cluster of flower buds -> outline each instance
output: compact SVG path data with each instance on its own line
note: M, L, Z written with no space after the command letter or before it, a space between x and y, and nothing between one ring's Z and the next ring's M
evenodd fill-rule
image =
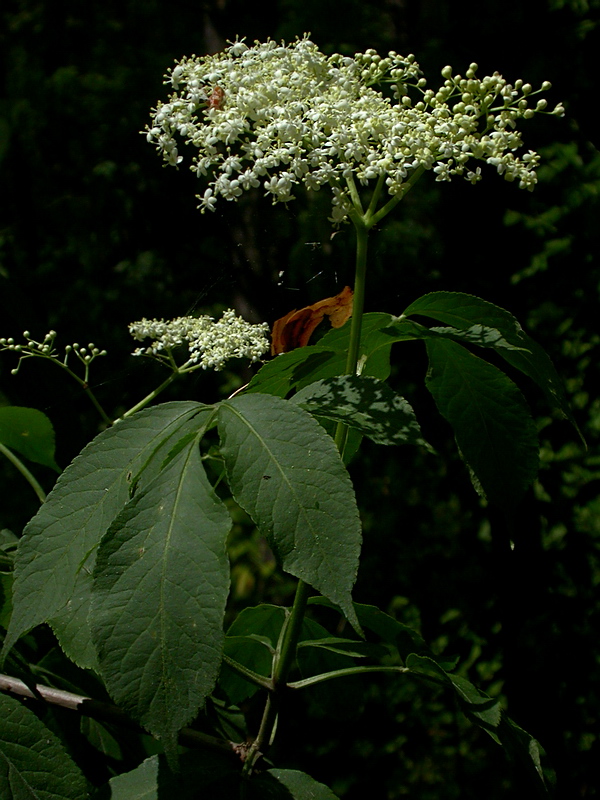
M101 350L93 343L83 346L77 343L65 346L63 357L55 350L54 343L57 335L57 331L51 330L46 334L41 342L32 338L29 331L24 331L23 336L25 340L24 344L15 342L14 338L0 338L0 349L16 352L19 356L19 361L17 367L11 370L11 374L17 375L23 360L30 357L40 357L50 359L54 361L64 368L68 368L69 355L73 353L82 363L86 369L86 380L88 367L96 358L107 354L107 350Z
M144 133L170 166L182 163L181 139L195 152L190 166L200 178L208 178L208 186L199 197L201 211L214 210L218 198L234 201L250 188L261 187L274 203L291 201L300 186L315 191L326 185L333 189L333 222L342 222L355 202L348 184L384 180L389 196L401 196L415 170L432 170L440 182L459 176L476 183L481 177L481 167L472 162L486 163L522 188L533 189L539 157L532 149L522 154L523 143L516 124L538 113L565 114L561 104L548 112L546 100L531 100L551 85L546 81L537 91L520 79L511 85L498 73L478 79L476 63L471 64L463 78L447 66L441 71L445 82L436 90L429 89L413 54L403 57L392 51L383 59L373 49L350 58L341 55L325 56L306 36L286 46L270 40L250 47L240 40L233 43L219 54L183 59L165 76L173 91L166 103L159 102Z
M129 324L129 331L134 338L139 341L149 338L154 340L148 347L136 349L133 354L151 356L173 368L177 368L181 372L199 368L220 370L230 358L247 358L253 361L259 360L269 348L268 334L269 328L267 323L251 324L239 317L231 309L224 312L221 319L216 321L210 316L190 317L181 317L169 321L144 319ZM188 359L184 365L178 367L171 352L182 345L186 345L188 350Z

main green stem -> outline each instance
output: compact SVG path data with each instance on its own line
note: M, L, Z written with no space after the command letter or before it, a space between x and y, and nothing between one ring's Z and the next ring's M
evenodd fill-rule
M300 579L297 585L293 607L284 627L273 671L273 689L269 692L258 734L247 756L243 771L244 775L250 775L255 764L271 741L275 727L281 699L281 691L286 686L287 678L295 657L310 589L309 585ZM358 214L358 210L352 217L356 233L356 253L353 307L349 345L346 366L346 374L351 375L356 374L358 363L365 292L368 234L370 226L364 221L370 212ZM343 454L348 428L343 423L339 423L336 430L335 441L340 453Z

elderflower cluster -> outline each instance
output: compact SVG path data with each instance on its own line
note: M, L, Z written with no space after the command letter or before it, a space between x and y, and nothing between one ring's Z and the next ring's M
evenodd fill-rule
M246 189L261 187L274 203L291 201L300 185L315 191L326 185L333 189L333 222L345 220L352 203L349 184L357 180L364 186L374 179L384 180L390 196L401 196L410 177L419 169L433 169L439 182L459 175L474 183L481 179L481 168L472 161L488 163L509 181L518 181L521 188L533 189L539 157L534 151L518 154L523 142L515 124L547 109L546 99L531 103L533 96L550 88L548 81L537 91L520 79L511 85L498 73L477 79L477 64L471 64L464 78L446 67L441 71L445 82L435 91L428 88L413 54L404 58L392 51L384 59L371 50L350 57L325 55L305 36L288 45L270 40L250 47L238 40L219 54L181 59L167 74L165 82L174 89L167 103L159 102L144 133L171 166L182 163L179 139L196 149L191 166L199 177L208 177L208 188L199 197L201 211L214 210L218 197L235 201ZM417 103L408 95L409 87L420 95ZM564 110L560 104L551 113L562 117Z
M218 321L208 316L192 317L181 317L170 321L142 319L129 325L129 333L138 341L148 338L154 339L149 347L136 349L132 355L149 355L173 366L171 351L181 345L186 344L189 352L189 358L184 368L222 369L226 361L232 358L248 358L252 361L256 361L270 348L267 336L270 327L266 323L252 324L237 316L233 310L226 310Z

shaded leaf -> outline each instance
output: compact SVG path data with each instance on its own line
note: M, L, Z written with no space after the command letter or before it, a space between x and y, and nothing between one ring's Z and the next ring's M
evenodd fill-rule
M474 475L476 488L480 487L489 501L505 507L514 505L537 474L539 458L537 432L528 407L516 385L502 372L492 365L478 358L456 342L440 340L426 340L430 364L426 382L440 412L452 426L461 455Z
M38 719L36 715L17 700L0 692L0 797L4 800L80 800L88 796L86 781L79 769L70 757L57 737Z
M229 485L236 500L248 513L269 541L284 570L305 581L338 604L355 627L359 627L351 600L351 590L356 578L361 541L360 523L352 484L333 441L310 415L294 404L272 396L251 394L237 397L219 404L219 430Z
M0 407L0 443L18 452L29 460L49 467L60 473L60 469L55 460L55 436L52 424L46 415L37 409L12 406Z
M194 418L207 408L197 403L175 402L148 409L120 422L94 439L61 475L46 501L26 527L18 548L15 564L14 609L3 652L7 651L22 634L37 625L57 617L56 632L67 655L82 667L94 667L87 616L97 546L111 522L129 499L134 476L155 458L161 464L172 444L171 439L183 436L187 425L197 429L201 423ZM63 641L65 626L69 629ZM68 605L72 600L75 611Z
M411 406L405 399L399 396L384 382L375 378L366 376L339 376L314 383L302 389L292 398L292 402L296 403L312 414L344 423L355 428L379 444L417 444L432 449L421 436L421 430Z
M338 800L336 795L328 787L302 772L294 770L273 768L251 780L248 786L249 800Z
M284 608L268 604L242 610L228 630L225 640L224 653L242 665L255 672L266 677L271 675L273 655L264 643L250 638L252 634L262 636L274 650L276 648L286 612ZM219 680L219 684L231 702L236 705L255 694L260 689L224 663Z
M403 316L418 314L432 318L462 330L471 330L476 323L496 329L507 342L524 350L510 349L503 346L497 348L498 353L509 363L535 381L542 391L550 405L554 407L579 430L571 411L562 382L551 360L541 346L526 334L514 316L504 309L472 295L450 292L435 292L423 296L411 304L404 312Z
M102 676L109 692L116 702L168 746L175 746L177 732L193 718L214 685L219 667L223 642L222 623L229 584L229 567L225 545L231 522L225 507L214 493L205 475L197 442L192 440L148 486L138 492L110 527L100 546L95 570L91 625Z
M403 660L411 653L430 653L428 646L419 634L411 628L372 605L353 603L361 627L373 632L385 642L396 648ZM327 598L319 597L313 597L308 600L310 605L323 605L340 611L335 604L331 603Z

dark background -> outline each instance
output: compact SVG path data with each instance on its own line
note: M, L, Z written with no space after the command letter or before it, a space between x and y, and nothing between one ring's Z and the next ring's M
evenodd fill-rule
M465 1L435 0L234 2L3 0L0 17L0 336L18 336L25 328L38 338L55 327L61 344L92 341L110 352L92 370L93 389L113 417L134 403L165 377L158 366L132 359L127 324L142 317L170 317L234 306L249 319L272 321L287 311L334 294L352 281L352 230L347 226L331 240L326 197L295 201L286 210L252 194L202 217L196 209L197 180L186 170L165 169L141 133L157 100L167 97L161 76L180 56L218 51L234 37L292 39L308 30L322 51L350 54L370 48L414 53L433 89L445 64L464 74L471 60L479 63L481 75L498 70L510 80L552 81L549 103L565 102L566 118L538 117L523 126L526 146L543 152L540 183L532 194L504 182L489 168L480 184L438 184L426 175L373 238L366 310L399 313L421 293L442 289L471 292L511 310L549 352L563 377L589 448L585 451L565 423L554 420L533 387L521 384L536 414L543 444L540 478L521 507L511 546L501 519L477 500L448 433L423 388L425 356L416 342L396 349L392 383L414 405L426 435L442 455L439 459L411 450L370 448L352 469L365 527L364 557L354 598L394 612L439 648L462 656L466 674L488 691L504 694L511 717L542 741L557 772L559 797L594 797L598 795L599 719L599 597L600 485L598 367L600 269L597 264L600 169L596 115L600 8L598 0ZM350 687L335 709L320 698L289 710L289 724L282 720L280 764L304 769L333 787L344 798L508 798L516 784L498 746L463 722L446 697L383 679L361 689L362 714L352 717ZM56 425L58 462L64 467L101 427L87 397L52 364L26 362L17 377L9 375L15 359L5 353L0 359L0 402L40 407ZM5 463L0 465L2 526L18 531L33 512L29 490ZM240 375L227 372L219 376L204 374L171 389L165 399L191 397L212 402L232 389ZM252 568L240 564L231 602L241 605L257 600ZM50 489L53 476L39 469L40 480Z

